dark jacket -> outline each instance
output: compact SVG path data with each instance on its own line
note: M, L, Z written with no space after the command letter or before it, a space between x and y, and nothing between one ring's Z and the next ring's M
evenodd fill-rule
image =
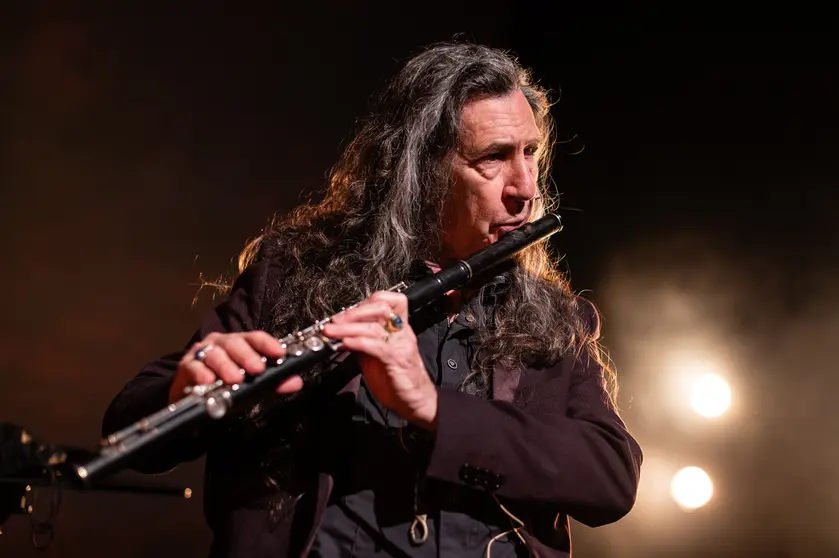
M594 527L619 520L633 507L638 486L641 450L609 403L601 366L584 351L547 369L495 369L492 401L448 389L439 389L438 426L426 472L427 476L472 489L494 492L527 525L523 535L533 556L570 556L569 516ZM328 434L304 441L311 457L297 467L304 471L285 487L263 482L265 434L249 437L234 425L164 447L132 465L144 472L161 472L207 452L205 487L205 516L214 533L213 554L220 556L280 556L305 554L317 529L333 485L332 464L318 457L329 444ZM216 331L231 332L270 328L278 261L261 261L250 266L239 278L227 299L205 318L192 342ZM177 352L150 363L120 392L108 408L103 423L103 433L111 433L165 406L174 372L183 352ZM359 378L325 385L327 420L338 420L351 409ZM592 305L582 300L580 307L590 332L597 337L600 323Z

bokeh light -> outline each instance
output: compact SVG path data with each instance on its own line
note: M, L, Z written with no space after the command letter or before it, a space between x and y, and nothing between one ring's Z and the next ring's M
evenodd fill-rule
M713 494L713 484L709 476L702 468L691 466L682 469L674 475L670 487L671 495L675 502L685 511L691 511L707 504Z
M729 384L717 374L709 373L705 373L695 378L692 382L690 390L689 401L691 406L695 412L702 416L710 418L721 416L730 408L732 396Z

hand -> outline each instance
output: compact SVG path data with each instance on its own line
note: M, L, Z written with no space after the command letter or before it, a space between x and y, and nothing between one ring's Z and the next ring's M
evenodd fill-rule
M410 422L432 431L436 431L437 401L437 391L426 370L418 349L416 336L408 322L408 300L403 294L382 291L375 293L355 307L338 314L324 328L324 335L342 341L345 349L356 353L365 381L378 401ZM402 319L403 328L388 334L383 324L389 320L392 312Z
M185 388L197 385L214 383L218 377L226 384L240 383L245 373L258 374L265 370L266 364L262 361L262 357L277 359L285 356L285 350L276 338L264 331L252 331L240 333L211 333L201 341L193 345L184 355L178 365L175 377L169 392L169 404L185 396ZM295 375L283 381L277 388L277 393L284 394L299 391L303 386L302 378ZM196 352L203 348L204 358L200 360L196 358Z

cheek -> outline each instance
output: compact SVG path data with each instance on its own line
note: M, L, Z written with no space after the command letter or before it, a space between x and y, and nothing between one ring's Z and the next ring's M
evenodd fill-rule
M493 222L498 202L493 199L489 185L483 184L478 187L470 189L469 191L464 193L462 209L465 221L467 221L472 229L479 232L485 232L489 229L489 224Z
M498 203L501 198L501 189L499 185L502 181L486 178L476 173L459 184L460 188L459 193L461 197L469 206L474 214L485 214L493 205Z
M457 180L452 187L448 203L446 209L447 214L454 217L459 222L470 221L476 205L476 190L471 180L463 176L459 176Z
M464 169L456 175L456 180L452 187L449 207L446 208L446 214L451 217L450 223L463 233L472 236L476 234L481 235L488 233L490 227L499 211L503 210L503 203L501 195L501 188L495 183L499 180L490 179L472 169Z
M474 196L472 201L475 215L482 221L487 221L494 222L498 214L503 211L504 206L503 201L502 190L503 186L493 181L487 181L474 191Z

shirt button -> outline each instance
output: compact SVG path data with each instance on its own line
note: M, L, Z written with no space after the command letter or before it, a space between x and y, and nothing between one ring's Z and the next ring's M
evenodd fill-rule
M447 360L447 364L452 370L457 369L458 365L456 361L453 359L449 359Z

